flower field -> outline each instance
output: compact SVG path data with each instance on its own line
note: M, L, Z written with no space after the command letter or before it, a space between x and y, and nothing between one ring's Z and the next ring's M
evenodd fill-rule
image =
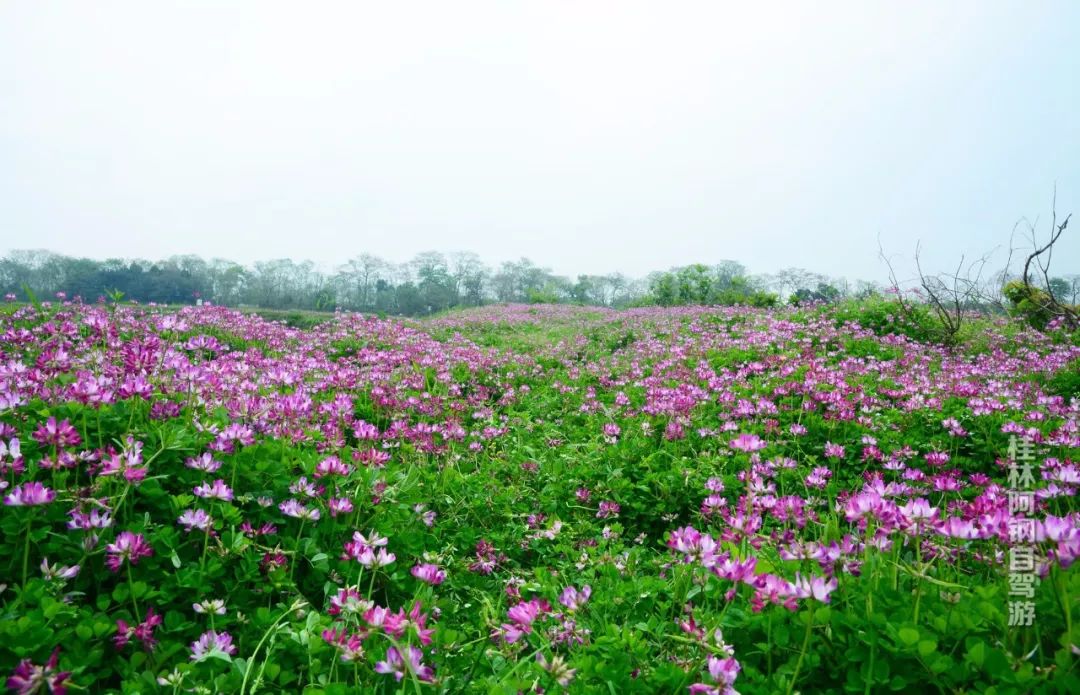
M988 320L958 349L933 346L891 317L850 308L601 310L539 305L489 307L415 322L338 313L303 329L218 307L162 308L64 303L10 306L0 313L0 668L11 692L535 693L1059 693L1080 692L1080 572L1072 565L1080 552L1080 340L1061 331L1041 332Z

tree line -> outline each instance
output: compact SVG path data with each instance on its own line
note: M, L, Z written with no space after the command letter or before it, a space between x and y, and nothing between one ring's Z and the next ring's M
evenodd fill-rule
M704 304L772 306L783 301L830 301L872 294L882 290L875 282L834 280L803 269L789 268L770 275L752 275L740 262L725 260L712 265L695 264L632 279L620 273L564 277L525 258L489 267L474 253L424 252L405 263L394 263L370 254L362 254L327 272L311 262L282 259L243 264L220 258L208 260L190 254L161 260L76 258L42 250L15 250L0 259L0 292L26 299L26 288L43 299L61 292L90 303L102 297L119 297L144 303L189 304L202 300L224 305L278 309L329 310L340 309L396 315L424 315L459 307L471 307L498 302L533 303L565 303L619 308L628 306ZM1076 276L1072 280L1056 279L1073 296L1080 291Z

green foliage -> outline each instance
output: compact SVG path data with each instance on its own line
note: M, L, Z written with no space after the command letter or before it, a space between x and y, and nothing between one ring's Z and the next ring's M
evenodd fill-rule
M1065 368L1051 376L1046 382L1046 390L1050 393L1061 396L1067 402L1075 398L1080 400L1080 359L1075 359Z
M1007 283L1001 290L1010 304L1010 309L1013 315L1020 317L1030 325L1038 329L1043 329L1054 316L1051 297L1046 291L1038 287L1026 285L1021 280L1015 280Z
M745 305L762 308L777 306L779 300L778 296L753 287L741 265L727 260L718 266L710 267L700 264L691 265L655 275L651 281L648 302L662 306L693 305L719 305L724 306Z
M991 334L984 353L952 355L924 342L934 329L929 313L905 320L896 301L879 297L827 307L614 312L545 307L441 317L404 325L293 311L257 317L202 309L175 314L192 322L182 330L152 329L163 315L131 309L23 309L2 319L13 338L65 324L77 369L34 373L51 393L68 393L87 364L125 370L123 346L106 352L78 310L118 322L116 334L150 335L168 345L168 364L152 372L154 395L91 403L34 396L0 413L5 442L18 435L26 474L59 493L52 504L0 507L0 666L6 675L24 658L42 665L57 645L76 692L508 693L683 693L694 683L711 683L707 659L724 655L716 629L741 666L735 688L742 693L1080 693L1073 645L1080 643L1080 571L1052 561L1033 594L1038 620L1032 628L1009 628L1004 538L956 538L899 525L881 537L882 518L849 519L843 506L853 493L875 487L896 508L917 495L945 516L982 493L987 506L1002 496L1006 422L1027 422L1044 436L1046 458L1067 461L1074 452L1049 440L1073 417L1045 395L1078 396L1080 364L1068 347L1027 329L978 324L975 331ZM362 620L328 610L344 587L392 612L418 605L432 631L423 659L437 668L435 685L377 672L394 633L365 626L364 653L345 663L325 633ZM724 563L754 559L752 581L737 581L666 546L675 529L690 525L712 535ZM57 453L33 435L47 418L70 421L93 458L59 469L43 464ZM757 579L827 576L838 582L829 599L761 600ZM396 561L372 571L342 552L355 532L385 536ZM145 535L154 553L115 573L106 566L107 548L122 530ZM514 642L498 637L513 605L541 599L552 608ZM124 623L136 626L151 606L161 614L154 649L115 643ZM191 643L210 628L232 634L238 652L193 661ZM100 462L130 448L139 441L146 478L100 473ZM111 525L92 531L69 529L73 508L109 508ZM52 345L25 341L9 348L25 366L53 362ZM946 452L960 490L935 491L927 479L955 477L923 461L929 452ZM868 439L905 461L907 475L859 454ZM1065 520L1077 511L1073 494L1040 499L1040 510ZM972 388L1001 392L1002 410L973 414ZM211 532L187 531L176 520L193 508L212 515ZM219 432L251 422L254 442L220 447ZM428 586L409 571L423 561L446 569L445 582ZM573 611L558 602L564 588L589 585L592 597ZM726 514L755 510L763 527L745 537ZM318 521L284 514L278 504L291 499L323 511ZM488 574L473 567L481 540L502 556ZM219 478L236 493L229 499L207 499L194 489ZM836 562L786 556L798 541L806 552L835 547ZM40 562L80 566L70 579L45 578ZM738 433L759 435L765 448L753 454L730 445ZM573 672L563 684L537 657L562 659ZM194 612L191 605L218 597L229 606L223 615ZM332 456L349 465L348 474L329 474L316 468ZM222 465L205 474L186 462L203 453ZM405 624L397 645L420 645L417 625ZM326 506L329 498L348 499L356 509L332 516ZM209 336L229 350L185 347L196 336ZM705 514L702 503L717 490L726 512ZM378 428L381 439L366 439L354 429L357 418ZM574 623L575 639L555 640L566 618ZM824 468L829 481L813 488L807 473ZM2 456L7 485L23 479ZM778 513L797 497L806 515ZM828 458L826 443L843 443L848 452ZM944 429L946 418L963 424L963 437ZM618 502L618 512L601 516L600 502ZM1000 358L1004 344L1028 361ZM372 451L387 453L386 462L364 463ZM669 435L669 423L682 421L685 434ZM267 566L266 557L280 554L284 566ZM979 488L974 473L994 482Z
M906 302L906 307L897 299L878 296L871 296L865 299L843 302L830 314L839 325L851 321L880 335L902 335L919 342L938 342L942 336L942 326L925 304L914 302Z

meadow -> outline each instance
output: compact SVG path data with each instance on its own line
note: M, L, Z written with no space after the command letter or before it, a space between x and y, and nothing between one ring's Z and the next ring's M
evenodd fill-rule
M885 299L827 307L602 309L539 305L492 306L415 321L349 314L305 315L299 325L213 306L168 310L122 304L57 302L7 307L0 319L0 670L12 692L323 693L1080 693L1080 574L1073 565L1080 550L1080 337L1058 328L1039 331L1003 319L973 319L959 345L937 346Z

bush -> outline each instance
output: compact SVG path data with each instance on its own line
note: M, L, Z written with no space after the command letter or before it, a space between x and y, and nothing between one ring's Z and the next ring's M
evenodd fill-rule
M940 342L944 335L943 327L926 305L915 303L907 303L905 307L899 300L875 296L866 299L849 301L839 304L833 314L839 326L848 321L853 321L879 335L897 334L902 335L920 342Z
M1004 286L1002 292L1010 303L1010 308L1012 315L1022 318L1030 325L1040 330L1046 327L1047 323L1053 318L1053 313L1050 308L1052 301L1050 295L1045 291L1039 288L1026 285L1021 281L1015 279Z

